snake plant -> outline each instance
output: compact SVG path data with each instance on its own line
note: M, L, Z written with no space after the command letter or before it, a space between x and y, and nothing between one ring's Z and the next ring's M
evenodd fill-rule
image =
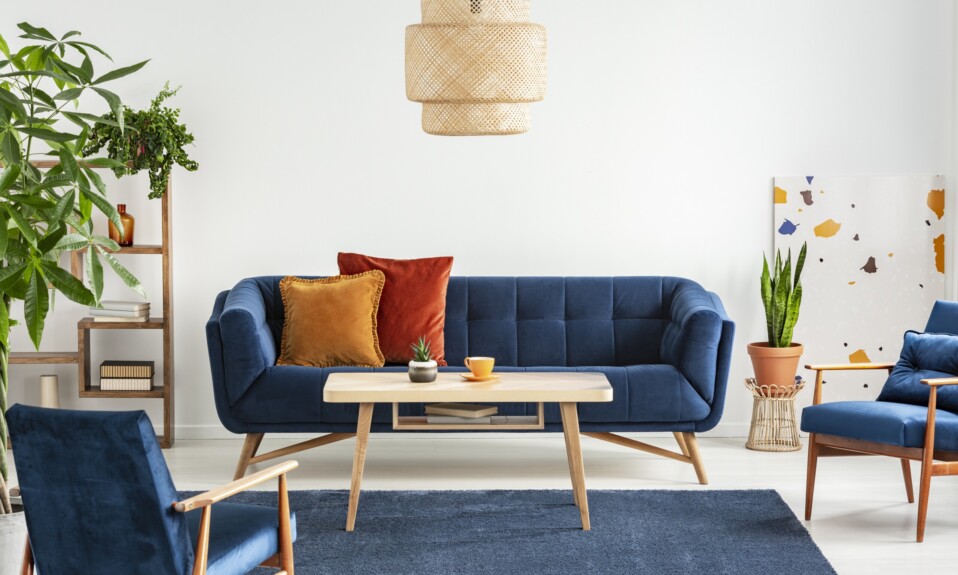
M790 248L787 257L783 262L780 249L776 254L774 276L770 272L769 260L763 257L763 270L761 278L761 294L766 316L769 347L786 348L792 343L793 331L798 319L802 296L802 287L800 279L806 256L807 244L803 243L794 270L794 279L792 275L792 257Z

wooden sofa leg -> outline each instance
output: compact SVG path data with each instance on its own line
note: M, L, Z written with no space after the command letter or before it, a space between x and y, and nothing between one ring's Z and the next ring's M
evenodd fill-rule
M683 435L685 446L688 451L688 456L691 458L699 483L703 485L708 485L708 480L703 461L697 445L696 437L694 432L684 432Z
M263 433L251 433L246 435L244 443L234 475L234 480L237 480L245 476L246 472L251 460L256 454L264 435Z
M682 453L687 457L691 456L690 455L682 432L673 432L673 435L680 448Z
M908 503L914 503L915 501L914 497L913 484L909 459L901 459L901 465Z
M806 486L805 509L805 520L807 521L811 519L818 458L819 447L816 441L816 437L813 432L808 439L808 454L807 465Z

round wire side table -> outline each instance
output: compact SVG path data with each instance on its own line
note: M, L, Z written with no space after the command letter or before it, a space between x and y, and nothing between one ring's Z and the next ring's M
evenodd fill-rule
M753 393L753 405L751 425L746 447L754 450L774 452L795 451L801 449L798 427L796 421L794 403L795 398L805 385L803 379L792 386L759 386L754 378L745 379L745 386Z

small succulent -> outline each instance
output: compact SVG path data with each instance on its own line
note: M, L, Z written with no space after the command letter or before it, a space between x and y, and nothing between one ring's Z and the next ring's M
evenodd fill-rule
M430 343L426 341L424 337L419 337L418 341L410 346L414 352L413 361L420 362L428 362L432 360L432 357Z

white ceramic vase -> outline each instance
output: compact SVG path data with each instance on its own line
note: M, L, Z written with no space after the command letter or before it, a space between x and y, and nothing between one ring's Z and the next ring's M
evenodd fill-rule
M408 372L410 381L414 383L429 383L435 381L438 375L438 364L434 359L426 362L412 361L409 362L409 370Z

